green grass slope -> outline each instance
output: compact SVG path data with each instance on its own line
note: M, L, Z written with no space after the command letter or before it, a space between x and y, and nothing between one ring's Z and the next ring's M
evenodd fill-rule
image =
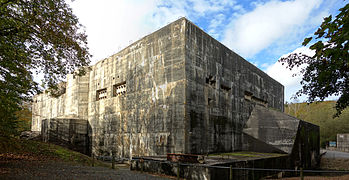
M310 104L304 103L285 104L285 113L290 114L288 115L294 116L300 119L320 126L320 137L321 147L325 147L327 141L335 141L337 133L349 133L349 108L345 109L342 113L339 118L332 118L336 111L334 108L336 101L326 101L320 102Z
M96 166L100 166L109 167L109 165L100 161L94 160L90 157L85 155L78 152L73 151L57 145L36 141L32 140L28 140L20 139L12 137L4 137L0 136L0 160L8 159L11 160L40 160L38 161L46 160L61 161L90 166L93 164Z

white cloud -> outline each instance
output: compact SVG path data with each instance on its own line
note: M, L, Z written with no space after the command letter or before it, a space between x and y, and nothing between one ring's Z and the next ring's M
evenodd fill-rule
M80 21L86 28L86 32L88 35L88 40L90 52L95 56L91 59L95 62L112 54L129 44L131 40L135 40L143 36L148 32L155 28L145 24L145 18L148 14L148 10L156 8L156 0L146 2L142 1L127 1L123 0L119 1L109 1L105 0L103 1L81 0L79 1L75 1L71 3L74 13L78 16Z
M115 53L146 35L175 20L181 17L188 16L188 11L185 10L189 7L188 2L184 1L171 1L149 0L145 1L137 0L120 0L116 1L108 0L97 1L89 0L77 0L71 3L74 12L77 16L82 24L86 27L86 32L88 36L88 40L90 52L93 56L92 60L92 64Z
M235 5L235 1L231 0L188 0L188 3L193 5L191 7L195 13L199 13L200 15L204 15L205 13L209 13L222 11L227 8L229 7L233 7Z
M300 36L304 36L306 27L320 24L323 17L328 15L331 8L338 1L332 0L328 7L322 7L315 11L317 7L321 4L322 0L272 0L268 2L258 1L254 1L251 5L255 8L248 13L246 3L241 3L236 0L149 0L103 0L99 1L87 0L76 0L70 3L75 14L86 28L90 52L93 56L92 60L92 64L113 54L135 41L163 26L183 16L196 23L206 24L208 26L200 28L207 29L209 34L218 39L223 38L223 42L229 47L244 57L251 57L262 50L266 50L267 47L274 43L277 48L272 48L269 53L280 54L294 47L293 37ZM290 96L288 91L292 88L299 87L300 78L296 79L290 77L292 73L286 71L277 63L271 65L264 62L258 58L253 62L257 67L260 63L263 69L267 68L268 73L286 86L286 96Z
M235 1L229 0L185 0L181 1L175 0L169 0L165 1L159 0L149 0L145 1L139 0L120 0L116 1L110 0L102 0L97 2L92 0L77 0L70 3L73 9L74 14L76 14L80 21L86 28L90 52L93 56L92 60L92 64L117 52L131 43L163 26L181 17L188 17L192 20L209 17L216 17L212 21L209 31L218 38L220 32L216 31L221 27L224 16L222 12L230 8L234 8L235 6ZM235 7L237 8L241 9L240 5Z
M256 8L252 11L242 15L237 19L233 19L230 24L226 28L223 41L226 45L240 54L245 57L252 57L256 54L281 38L293 34L294 31L298 31L300 27L307 23L310 13L321 4L321 0L308 0L282 1L273 0L266 3L255 3Z
M210 30L211 29L214 29L218 27L218 26L222 24L223 20L226 18L224 14L219 14L215 16L211 21L209 25Z
M293 74L300 74L300 70L305 67L307 66L305 65L299 67L295 67L291 70L287 69L285 65L281 65L283 64L278 61L274 64L269 66L265 71L267 74L285 86L285 101L290 101L290 99L297 91L301 89L302 85L301 87L300 81L302 80L302 76L300 75L292 77ZM302 47L298 48L292 52L284 55L280 57L287 57L289 54L294 53L301 53L305 54L309 56L313 56L315 52L306 47ZM305 97L300 97L300 100L305 100Z
M261 68L264 68L262 69L269 67L271 65L267 63L263 63L261 66Z
M222 26L223 22L226 17L224 14L219 14L217 15L211 20L209 25L208 28L208 33L214 37L214 38L219 39L220 37L220 33L217 31L220 26Z

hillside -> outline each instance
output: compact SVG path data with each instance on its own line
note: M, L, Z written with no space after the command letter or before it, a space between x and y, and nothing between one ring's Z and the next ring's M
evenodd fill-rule
M336 141L336 133L349 133L349 108L348 108L342 112L341 116L337 118L333 118L335 111L334 107L335 105L335 101L327 101L321 102L311 104L303 103L285 104L285 113L289 114L303 120L320 126L320 137L321 147L325 147L327 141Z
M89 166L93 165L98 166L103 166L108 167L109 165L103 162L94 159L94 160L90 157L85 155L65 148L60 146L43 142L37 141L20 139L11 137L6 137L0 136L0 161L13 160L35 160L60 161Z
M170 178L166 176L147 173L142 173L131 171L127 164L115 164L115 169L111 169L111 163L103 162L84 155L56 145L37 141L20 139L11 137L6 137L0 136L0 179L72 179L76 180L97 179L166 179Z

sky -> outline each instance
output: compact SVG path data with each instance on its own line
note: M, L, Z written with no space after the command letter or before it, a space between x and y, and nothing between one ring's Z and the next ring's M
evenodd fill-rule
M285 101L294 102L291 98L301 87L300 82L301 76L292 77L292 74L298 73L299 69L288 70L277 61L282 57L294 52L301 52L310 55L314 53L306 47L300 46L305 38L311 36L317 29L325 17L338 14L338 10L348 2L341 0L98 0L76 0L69 3L73 9L73 13L78 17L81 24L85 26L90 52L93 56L90 63L93 64L116 53L130 44L168 24L182 17L187 18L210 35L281 83L285 86ZM302 96L296 101L304 101L306 97Z

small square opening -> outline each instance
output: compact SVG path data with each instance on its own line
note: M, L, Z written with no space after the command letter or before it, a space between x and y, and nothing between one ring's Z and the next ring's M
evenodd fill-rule
M102 99L106 99L107 97L107 88L105 88L103 89L97 90L96 95L96 99L97 101Z
M126 86L126 81L113 85L113 97L114 97L126 94L127 87Z

